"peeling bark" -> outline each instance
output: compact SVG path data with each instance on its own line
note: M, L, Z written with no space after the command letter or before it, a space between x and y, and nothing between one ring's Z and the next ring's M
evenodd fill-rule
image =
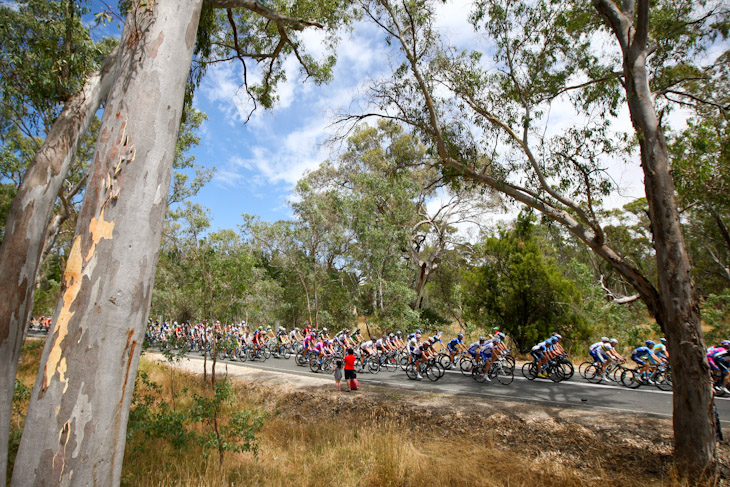
M68 101L52 128L43 145L28 168L9 212L0 254L0 297L0 397L0 476L0 485L6 485L7 453L13 393L21 345L24 339L25 327L32 312L36 278L42 258L46 233L57 196L66 177L78 147L102 101L106 98L113 81L116 52L116 48L106 61L102 70L89 76L82 89Z
M203 0L159 0L130 13L123 32L114 85L108 98L85 196L64 278L63 289L54 317L55 326L47 341L33 392L12 479L11 486L50 485L119 485L125 442L127 420L150 301L176 139L182 110L183 97Z

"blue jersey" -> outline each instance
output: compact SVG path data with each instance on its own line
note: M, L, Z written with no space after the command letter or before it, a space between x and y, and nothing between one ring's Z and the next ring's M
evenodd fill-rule
M652 353L651 349L645 346L641 346L643 347L638 347L632 351L632 356L643 357L649 357Z
M447 345L449 349L456 349L457 346L463 342L458 338L454 338L448 342L448 345Z

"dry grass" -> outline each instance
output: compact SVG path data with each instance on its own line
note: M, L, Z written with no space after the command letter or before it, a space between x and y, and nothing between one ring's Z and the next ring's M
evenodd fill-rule
M595 428L596 418L576 419L556 411L555 416L514 414L503 406L495 404L483 407L473 400L458 398L459 405L449 405L454 399L434 395L426 396L380 389L362 394L335 393L330 387L319 387L304 391L247 382L237 382L238 409L256 408L267 411L268 419L259 435L260 451L256 458L251 454L227 454L224 464L220 466L215 455L203 459L200 451L175 452L164 445L156 444L125 459L127 476L123 486L227 486L250 485L283 486L392 486L492 484L499 486L590 486L600 484L627 486L682 486L671 474L671 439L668 422L635 418L618 418L601 429ZM185 387L191 392L200 388L200 376L174 371L175 388ZM158 382L169 381L170 373L166 367L148 362L143 365Z

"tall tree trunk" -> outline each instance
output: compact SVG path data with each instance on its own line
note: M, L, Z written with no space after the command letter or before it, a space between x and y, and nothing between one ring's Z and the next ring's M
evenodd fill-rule
M109 73L115 68L116 48L106 61L102 70L90 76L81 90L68 101L52 128L43 145L28 168L9 212L0 254L0 309L0 487L6 484L7 455L12 401L20 349L24 338L25 326L33 308L33 295L47 229L55 202L75 155L77 149L91 122L101 102L106 98L115 76Z
M647 59L653 50L652 42L649 38L649 0L635 2L623 2L623 11L611 0L592 0L597 9L607 20L622 49L625 80L624 84L631 117L639 141L642 167L645 177L645 187L656 250L658 285L665 332L672 352L670 358L674 384L673 411L675 463L681 475L694 481L715 477L716 468L716 442L712 409L712 392L700 318L700 308L690 275L690 262L685 247L675 196L675 190L668 163L668 152L662 128L654 106L648 78Z
M55 327L44 348L40 371L34 387L12 479L12 486L93 484L119 486L125 442L127 420L150 301L182 104L203 0L158 0L130 12L122 36L118 75L107 102L85 198L64 276L63 290L54 317Z

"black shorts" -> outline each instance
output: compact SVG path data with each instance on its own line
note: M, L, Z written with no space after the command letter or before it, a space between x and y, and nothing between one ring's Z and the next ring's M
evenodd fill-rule
M345 369L345 376L344 376L346 380L355 379L356 379L356 375L355 370L351 370Z

